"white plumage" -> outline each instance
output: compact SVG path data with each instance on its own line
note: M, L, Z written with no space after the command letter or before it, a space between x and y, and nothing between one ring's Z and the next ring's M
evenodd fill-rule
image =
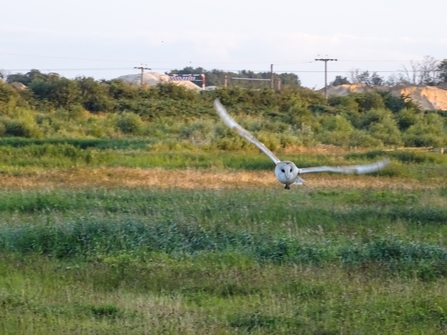
M305 181L299 176L304 173L321 172L331 172L353 174L362 174L374 172L382 169L390 163L389 159L387 159L370 164L362 165L344 166L336 167L326 166L303 168L298 168L292 161L281 161L262 143L255 138L251 133L239 125L227 112L225 108L218 99L215 99L214 104L214 108L220 117L228 127L250 142L255 145L269 157L276 165L275 170L275 174L279 182L285 185L285 189L290 189L290 185L295 184L301 185Z

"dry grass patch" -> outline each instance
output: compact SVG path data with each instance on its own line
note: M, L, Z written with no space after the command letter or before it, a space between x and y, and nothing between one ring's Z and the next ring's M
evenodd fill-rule
M170 188L193 189L206 189L251 188L255 187L266 188L282 188L281 184L277 182L273 172L267 171L250 172L246 171L219 171L215 170L171 169L154 168L150 169L117 167L103 167L99 168L76 168L65 170L56 169L45 171L30 172L25 175L3 175L0 179L0 189L38 189L103 187L108 188L120 187L135 188ZM428 181L422 183L413 179L382 177L367 175L344 175L323 173L304 175L306 182L305 186L295 186L310 189L323 188L398 189L428 189L440 186L436 180Z

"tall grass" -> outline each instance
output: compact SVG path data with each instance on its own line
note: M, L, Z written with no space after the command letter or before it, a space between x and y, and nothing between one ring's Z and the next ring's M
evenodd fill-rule
M73 334L81 332L142 334L269 334L362 333L375 334L416 332L430 334L442 333L447 319L446 279L447 253L444 243L446 234L446 199L444 188L431 190L379 190L295 189L293 193L274 189L249 189L220 191L137 189L104 189L13 191L1 191L0 197L0 333Z
M447 232L447 192L442 183L411 189L408 182L422 181L439 171L438 179L446 175L444 157L430 153L405 154L377 151L352 154L321 154L283 155L301 166L365 163L390 155L393 164L373 177L383 187L339 188L328 186L295 188L288 193L281 188L261 186L232 189L180 189L172 185L166 189L145 186L121 187L119 174L113 175L117 180L113 187L104 188L94 182L95 176L82 177L92 185L73 187L62 181L61 186L36 189L18 188L0 190L0 334L69 334L90 333L107 334L332 334L349 333L375 334L444 333L447 321L447 250L445 243ZM182 173L174 168L222 170L212 178L228 173L222 169L270 171L273 163L257 152L209 152L205 149L174 152L154 151L143 141L117 141L114 146L100 141L46 142L28 141L8 143L0 147L3 178L9 178L10 171L21 167L24 173L37 178L42 174L32 169L53 169L54 178L66 178L73 170L66 167L122 166L171 168L165 175ZM403 176L405 183L392 184Z
M233 251L262 262L267 261L318 264L328 262L344 264L401 262L407 264L417 264L422 260L437 263L446 260L447 253L439 243L439 235L447 232L445 221L447 211L443 205L447 200L430 207L417 204L417 197L429 195L421 191L411 196L402 192L381 193L368 191L346 194L339 192L323 193L319 192L309 193L298 192L294 197L279 196L273 191L264 191L261 195L251 191L202 192L141 190L125 191L90 190L86 191L28 192L24 193L10 192L3 193L0 202L0 212L7 216L21 216L20 222L4 222L0 227L0 251L25 253L34 252L60 258L81 256L91 258L107 255L161 252L175 255L192 254L214 251ZM407 234L420 234L417 242L408 239Z

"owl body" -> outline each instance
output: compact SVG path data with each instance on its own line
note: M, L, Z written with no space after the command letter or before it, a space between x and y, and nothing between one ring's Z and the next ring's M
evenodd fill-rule
M275 170L275 174L277 178L280 183L284 184L286 189L290 189L290 185L294 184L303 185L304 181L299 175L300 171L294 163L290 161L283 161L276 164Z

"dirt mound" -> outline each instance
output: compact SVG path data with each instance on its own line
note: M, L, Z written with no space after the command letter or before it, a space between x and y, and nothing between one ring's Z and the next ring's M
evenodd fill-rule
M394 95L399 96L403 95L406 96L425 110L447 110L447 92L446 87L425 86L409 85L399 85L392 87L381 86L377 87L369 87L363 84L344 84L337 86L328 86L327 90L328 95L345 96L353 92L359 93L368 92L376 90L380 90L390 92ZM319 92L324 93L324 88Z
M185 87L185 88L197 91L203 90L197 85L189 81L170 81L168 75L162 73L156 72L147 72L143 74L143 85L148 86L155 86L160 83L165 83L169 82L179 86ZM131 74L127 75L123 75L115 79L120 79L133 84L140 85L141 83L141 74Z
M447 110L447 90L432 86L414 86L412 87L405 87L400 89L399 93L407 96L420 105L423 109L428 110L432 109L443 110Z

